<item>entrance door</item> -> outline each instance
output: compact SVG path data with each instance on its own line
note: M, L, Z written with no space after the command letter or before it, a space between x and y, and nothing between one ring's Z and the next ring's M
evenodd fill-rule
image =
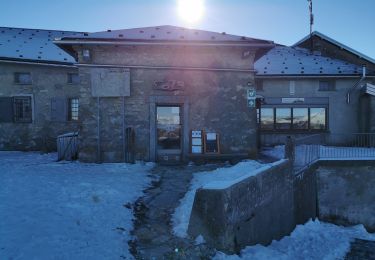
M181 148L182 144L181 131L182 127L181 122L181 111L180 106L157 106L157 116L156 120L157 128L156 126L157 134L157 157L158 161L171 162L181 161Z

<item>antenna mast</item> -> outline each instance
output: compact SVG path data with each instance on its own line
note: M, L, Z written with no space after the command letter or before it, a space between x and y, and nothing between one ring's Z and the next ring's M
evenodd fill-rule
M311 43L310 49L312 53L313 51L313 44L312 33L312 29L314 21L314 16L312 12L312 0L307 0L309 4L309 12L310 28L310 45Z

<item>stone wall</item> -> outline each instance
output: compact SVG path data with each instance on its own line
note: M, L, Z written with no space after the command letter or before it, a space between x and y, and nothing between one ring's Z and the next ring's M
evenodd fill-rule
M60 134L78 130L78 126L77 122L51 122L51 98L60 97L79 97L79 85L67 84L68 73L77 73L78 69L74 67L70 67L46 65L29 65L18 63L0 63L0 97L10 97L22 95L28 95L32 96L33 114L33 119L32 123L8 123L0 122L0 150L52 150L56 149L55 137ZM26 85L16 84L14 78L15 72L30 72L32 76L32 84Z
M374 161L322 161L317 169L318 197L319 219L341 225L350 225L363 224L369 232L375 232L375 165Z
M254 176L241 179L228 186L218 187L204 187L197 190L191 215L188 232L191 236L195 237L202 234L207 242L211 244L216 248L228 252L238 252L247 245L252 245L260 243L266 245L275 239L279 239L288 234L295 228L294 207L293 177L290 162L287 160L275 163L270 169L259 169L259 173Z
M80 66L81 84L80 96L81 100L81 115L82 119L80 141L80 161L123 161L124 145L123 128L130 127L135 128L135 150L137 159L150 160L155 160L155 152L152 148L155 144L155 131L152 126L155 120L153 112L156 105L181 105L184 111L183 118L184 123L183 138L183 158L189 153L190 130L199 130L214 131L220 134L221 153L246 153L254 157L256 153L256 116L255 109L248 109L246 101L246 90L254 81L254 74L250 70L253 63L254 55L242 60L242 49L230 48L221 49L213 47L209 48L165 47L146 47L100 47L91 50L92 55L91 66ZM130 96L109 98L105 97L96 98L91 95L91 76L97 67L104 64L113 64L130 68ZM184 82L184 89L169 91L158 90L154 88L155 81L177 80ZM149 66L167 66L172 68L161 67L154 68ZM191 69L190 66L198 67L201 69ZM78 47L76 52L81 53ZM221 71L217 68L226 68ZM244 69L249 71L240 71Z

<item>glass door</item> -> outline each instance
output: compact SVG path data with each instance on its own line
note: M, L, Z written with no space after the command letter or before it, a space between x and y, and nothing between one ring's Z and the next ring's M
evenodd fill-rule
M163 156L162 160L169 160L169 155L173 157L173 160L180 160L181 148L181 117L180 110L181 110L179 106L157 106L157 116L156 120L157 128L157 153L159 158Z

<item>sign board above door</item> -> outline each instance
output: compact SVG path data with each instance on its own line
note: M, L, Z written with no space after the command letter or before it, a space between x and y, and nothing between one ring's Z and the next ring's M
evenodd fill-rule
M91 91L93 97L115 97L130 96L130 73L129 69L117 68L92 68L91 71Z

